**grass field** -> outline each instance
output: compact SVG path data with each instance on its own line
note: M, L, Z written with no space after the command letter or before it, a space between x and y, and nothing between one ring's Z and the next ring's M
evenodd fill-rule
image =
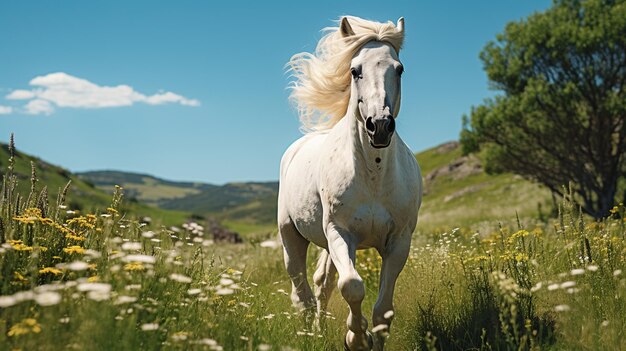
M43 181L37 182L30 196L30 186L15 187L16 178L10 170L4 176L0 208L0 350L116 349L297 350L341 350L348 307L336 293L332 298L324 330L311 330L300 313L290 307L289 284L279 248L263 247L254 239L240 245L217 245L199 229L170 232L155 218L150 225L125 215L120 189L103 207L76 213L71 205L74 194L70 191L66 200L42 196ZM504 223L480 221L474 224L459 210L450 210L445 219L429 220L426 214L415 237L409 261L398 282L395 301L396 316L387 345L389 350L520 350L539 349L562 350L626 350L626 281L625 208L616 205L612 217L597 223L577 214L575 207L564 201L558 218L542 222L535 215L537 206L534 197L518 222L514 209L496 208ZM356 263L368 289L364 309L370 311L376 296L380 261L373 251L360 251ZM468 207L460 201L447 201L448 206ZM310 249L311 269L318 251ZM424 213L431 209L438 204L425 204ZM510 191L500 196L515 196ZM489 208L486 200L481 211Z

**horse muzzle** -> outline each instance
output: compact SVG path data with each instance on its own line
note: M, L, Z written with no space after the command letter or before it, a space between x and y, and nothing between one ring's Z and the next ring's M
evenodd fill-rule
M381 117L368 117L365 121L365 126L371 145L375 148L384 148L389 146L391 142L392 137L395 130L395 119L391 116L383 116Z

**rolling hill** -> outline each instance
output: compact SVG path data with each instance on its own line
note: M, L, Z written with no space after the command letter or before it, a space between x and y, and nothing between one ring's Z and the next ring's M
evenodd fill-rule
M111 196L107 192L97 188L94 185L61 167L53 165L36 157L23 153L18 150L15 154L14 172L18 178L18 191L22 194L28 194L31 186L31 162L33 162L38 180L36 190L41 191L46 185L50 201L55 201L60 191L71 181L67 204L70 209L86 212L105 209L111 204ZM154 207L126 198L121 209L128 214L139 217L145 216L157 219L161 223L165 225L178 225L183 222L189 217L189 212L166 210ZM0 176L4 177L9 161L9 153L7 144L0 144ZM113 191L112 185L108 190Z
M140 202L146 203L167 210L173 210L193 213L198 215L215 217L227 223L233 229L241 229L242 225L263 226L273 224L275 219L278 182L264 182L230 183L223 185L216 185L204 183L180 182L169 181L149 175L117 171L93 171L78 174L80 178L101 190L111 192L115 184L123 186L128 195Z

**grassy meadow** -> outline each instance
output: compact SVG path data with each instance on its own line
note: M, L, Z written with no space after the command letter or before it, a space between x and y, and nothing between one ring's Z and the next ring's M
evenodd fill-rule
M275 232L259 234L239 245L214 243L200 224L187 223L174 230L156 215L150 223L127 214L121 187L105 204L86 209L73 207L80 196L37 177L37 168L31 179L18 179L14 169L17 160L10 158L4 175L0 203L0 350L152 350L156 349L241 350L341 350L348 307L335 292L323 330L311 330L300 313L290 307L290 284L284 269L281 248L259 243L275 237ZM612 217L596 223L579 214L569 201L562 202L557 218L546 219L539 215L538 202L549 200L549 194L537 193L523 206L492 208L492 214L501 214L502 222L494 221L482 209L495 205L480 192L466 192L456 197L440 193L442 188L460 186L445 176L432 179L408 263L399 280L395 296L396 315L387 344L389 350L626 350L626 243L626 214L623 205L615 206ZM359 251L357 265L368 289L364 307L369 315L376 297L380 261L375 251ZM495 181L506 183L497 204L529 192L534 185L509 177ZM435 151L423 162L429 165L450 162ZM478 173L469 176L485 187L496 186ZM311 272L318 250L310 249ZM448 213L436 206L447 206ZM62 190L48 192L54 186Z

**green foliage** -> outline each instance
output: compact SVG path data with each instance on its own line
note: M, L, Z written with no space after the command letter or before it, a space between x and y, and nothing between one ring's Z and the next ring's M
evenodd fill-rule
M472 109L471 122L462 130L461 139L466 152L475 151L478 145L489 150L488 169L516 173L539 181L556 193L563 194L562 186L573 182L578 201L586 212L598 218L607 215L618 194L618 181L625 174L626 134L626 11L626 1L590 0L583 1L563 0L554 2L553 7L543 13L537 13L524 20L509 23L503 33L497 36L497 41L488 43L480 55L493 88L503 93Z

